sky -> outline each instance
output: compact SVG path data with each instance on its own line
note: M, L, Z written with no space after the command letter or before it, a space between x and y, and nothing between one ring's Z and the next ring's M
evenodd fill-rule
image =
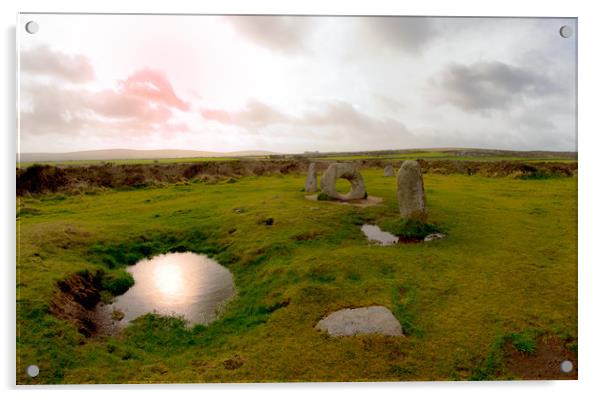
M246 150L264 150L287 153L450 147L576 151L576 34L564 39L558 31L565 24L577 31L576 19L395 17L359 17L84 15L20 15L18 40L19 62L19 152L59 152L118 148L141 149L183 149L224 152ZM33 19L40 27L36 34L25 33L24 25Z

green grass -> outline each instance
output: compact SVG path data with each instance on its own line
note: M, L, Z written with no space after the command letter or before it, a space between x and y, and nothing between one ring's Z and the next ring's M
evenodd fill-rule
M241 178L235 183L196 183L156 188L99 191L94 195L52 195L18 198L17 311L17 383L98 383L263 381L424 380L452 380L462 371L469 378L506 378L495 345L501 337L518 330L532 330L577 336L577 178L530 180L457 175L424 175L430 222L446 231L447 238L426 244L410 244L381 247L368 244L359 228L364 221L383 225L398 218L394 179L383 177L381 169L362 170L370 194L384 199L382 206L360 208L324 201L308 201L300 190L305 178L301 175ZM181 319L149 315L139 318L120 336L86 339L72 325L47 313L57 281L78 271L103 269L110 276L105 286L117 293L126 286L125 267L150 254L188 250L205 253L232 270L238 292L219 320L210 325L187 328ZM352 338L331 338L313 329L316 322L332 310L377 304L389 307L398 318L407 334L403 338L364 336ZM30 363L40 366L40 376L31 380L23 372ZM530 345L519 339L518 345L528 350Z
M473 155L455 155L454 153L433 151L418 151L414 152L386 155L379 154L369 155L339 155L317 156L315 160L336 161L363 160L373 159L396 160L418 159L435 160L461 160L484 161L511 161L534 162L575 162L576 159L561 157L543 157L541 158L507 155L502 154L498 155L493 154ZM188 163L212 161L234 161L242 159L269 159L271 156L250 156L241 158L233 157L200 157L178 158L142 159L88 160L52 161L21 162L16 164L18 168L26 168L34 164L72 166L95 165L104 163L121 164L129 164L176 163ZM294 157L294 155L289 155L288 158Z
M188 163L214 161L232 161L239 160L242 158L228 157L192 157L188 158L172 158L150 159L125 159L103 160L79 160L57 161L46 161L24 162L18 162L17 167L22 168L26 168L34 164L53 165L63 165L67 166L71 165L75 166L96 165L104 163L118 164L141 164L164 163ZM260 159L266 157L249 157L255 159Z
M534 162L575 162L575 159L569 159L561 157L548 157L540 158L505 155L457 155L445 152L428 151L424 152L418 152L387 155L352 155L340 156L336 155L319 157L315 159L330 161L341 161L377 159L403 160L414 159L437 160L459 160L482 161L511 161Z

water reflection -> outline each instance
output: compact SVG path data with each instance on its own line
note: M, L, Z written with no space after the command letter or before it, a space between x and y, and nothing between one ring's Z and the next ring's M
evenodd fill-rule
M125 317L119 323L124 324L144 314L154 312L165 315L181 315L192 323L198 323L207 324L216 319L220 308L234 295L234 286L232 274L224 267L206 256L192 253L171 253L140 261L127 269L133 276L136 283L124 295L117 297L116 301L111 305L112 309L122 311Z
M378 242L379 244L384 246L398 243L399 239L398 237L388 232L382 230L376 225L365 224L360 228L364 234L368 239L368 240Z

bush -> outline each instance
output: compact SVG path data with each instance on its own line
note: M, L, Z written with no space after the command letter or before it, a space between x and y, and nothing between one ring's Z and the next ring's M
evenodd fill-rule
M415 220L401 219L383 221L381 228L399 237L407 239L416 239L421 240L429 234L441 232L441 230L436 226L432 224L419 222Z
M323 192L319 192L321 193L318 193L317 200L322 201L331 200L330 196Z
M134 285L134 279L132 275L128 272L124 270L119 270L103 275L101 282L102 289L107 291L115 296L120 295L126 292L130 287Z
M511 333L508 337L514 347L520 352L526 354L534 354L536 346L536 342L534 338L530 335L525 333Z

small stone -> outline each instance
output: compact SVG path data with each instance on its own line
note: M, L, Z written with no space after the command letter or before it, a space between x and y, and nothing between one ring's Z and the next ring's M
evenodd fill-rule
M427 242L440 239L443 239L446 235L442 233L435 233L427 235L424 239L424 241Z
M329 198L347 201L351 200L364 199L366 195L366 191L364 181L356 166L350 163L332 163L325 172L320 181L321 192L329 197ZM340 178L348 179L351 184L351 190L346 194L339 193L336 189L336 180Z
M114 320L120 321L123 319L125 315L122 311L118 310L114 310L111 315L111 318Z
M405 160L402 164L399 170L397 178L397 195L401 217L405 219L418 221L425 224L427 220L426 201L423 180L419 163L414 160Z
M326 332L332 336L352 336L360 334L377 334L389 336L403 336L401 325L388 308L381 306L371 306L352 309L345 309L334 312L325 317L317 323L316 328Z
M395 173L392 165L386 165L384 169L384 176L387 177L391 177L395 176Z
M310 193L315 193L317 190L317 180L316 165L315 163L311 163L308 168L308 172L305 184L305 192Z

